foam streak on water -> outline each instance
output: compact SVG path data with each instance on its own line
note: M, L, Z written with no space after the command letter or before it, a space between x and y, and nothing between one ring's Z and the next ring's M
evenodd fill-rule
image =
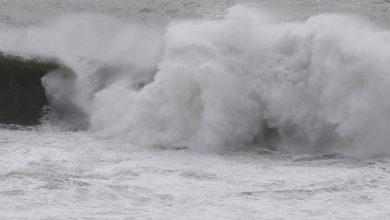
M315 155L288 155L270 152L265 154L240 153L219 155L211 154L200 154L189 151L179 151L148 149L130 146L126 143L99 140L84 132L73 132L57 131L52 128L41 128L34 130L1 130L0 147L2 168L0 172L0 217L5 219L18 218L40 219L44 218L67 219L71 218L112 219L243 219L296 219L309 218L318 219L342 217L346 219L386 219L390 217L388 210L390 194L388 187L390 181L389 174L390 168L388 159L376 160L355 160L339 157Z

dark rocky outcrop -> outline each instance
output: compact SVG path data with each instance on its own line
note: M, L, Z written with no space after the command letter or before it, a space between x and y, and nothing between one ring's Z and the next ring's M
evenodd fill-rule
M33 59L31 60L26 60L19 57L5 55L0 53L0 123L7 124L32 125L38 124L43 113L42 109L48 103L45 94L44 89L41 82L41 78L50 71L60 68L60 65L55 62L45 61Z

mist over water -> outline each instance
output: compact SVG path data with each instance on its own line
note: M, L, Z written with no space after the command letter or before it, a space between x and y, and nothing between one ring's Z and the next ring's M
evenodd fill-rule
M281 20L264 10L250 8L244 5L231 7L224 18L214 19L177 19L164 26L137 22L131 24L109 16L93 14L68 15L37 25L22 27L1 26L0 39L0 52L27 58L54 59L68 68L52 72L41 79L51 106L58 114L61 122L72 128L82 128L93 132L100 137L125 139L136 145L169 148L187 147L201 151L216 151L251 146L275 147L281 149L304 151L340 151L373 155L389 152L390 133L390 103L387 98L390 91L390 32L358 16L335 14L321 14L299 22Z

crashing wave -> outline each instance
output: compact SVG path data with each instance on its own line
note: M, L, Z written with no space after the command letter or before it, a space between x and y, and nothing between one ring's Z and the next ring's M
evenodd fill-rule
M279 21L263 12L241 6L232 7L225 18L217 20L191 20L173 21L166 28L139 24L127 24L109 17L93 15L81 15L62 18L47 24L26 28L9 28L0 32L0 51L25 58L38 57L52 57L74 72L74 78L64 77L63 71L53 71L42 79L51 106L59 111L66 108L77 109L77 117L67 117L63 119L81 123L86 128L103 137L127 139L135 144L147 146L176 147L188 147L200 150L216 150L251 145L258 143L303 150L355 149L370 152L389 151L390 137L390 102L387 97L390 92L390 32L378 28L361 18L341 15L320 15L312 17L304 22L287 22Z
M41 83L41 78L47 73L55 69L61 69L61 66L54 61L48 60L40 60L38 59L26 60L19 57L0 54L0 123L8 124L33 125L39 123L40 119L44 113L43 110L44 106L47 105L47 101L43 87Z

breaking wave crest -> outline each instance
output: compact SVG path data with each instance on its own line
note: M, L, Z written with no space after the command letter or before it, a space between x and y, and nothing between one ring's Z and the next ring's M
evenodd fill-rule
M110 138L124 138L137 145L168 147L187 147L202 151L227 149L251 145L270 145L281 148L322 151L342 150L374 154L390 151L390 32L378 28L361 18L352 16L328 14L314 16L303 22L282 22L264 12L242 6L232 7L225 18L216 20L188 20L174 21L165 27L142 24L129 24L112 18L99 15L80 15L61 18L46 24L27 28L0 27L0 52L29 59L36 57L55 59L74 73L70 74L62 69L51 71L42 80L51 107L64 115L63 120L94 132L100 136Z

